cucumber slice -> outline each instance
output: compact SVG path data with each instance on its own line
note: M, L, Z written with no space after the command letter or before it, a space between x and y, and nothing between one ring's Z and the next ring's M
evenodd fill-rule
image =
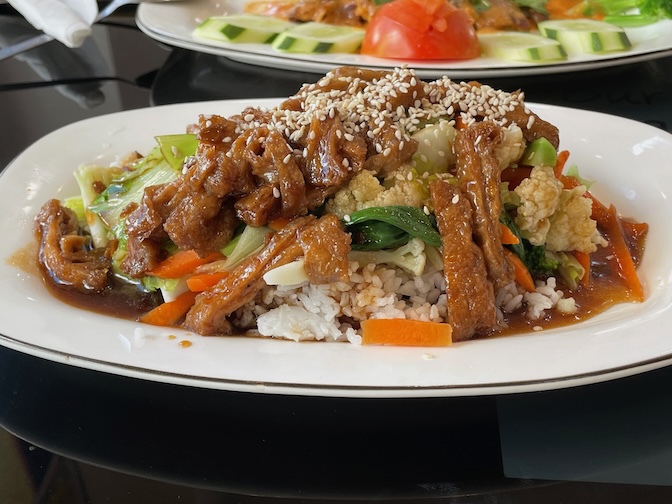
M520 32L497 32L493 33L482 34L478 37L481 47L482 55L507 60L536 63L550 61L561 61L567 59L567 53L560 43L556 40L530 33Z
M544 137L540 137L529 144L526 148L520 160L520 164L531 166L555 166L557 159L557 152L554 146Z
M296 23L282 20L268 16L244 14L234 14L226 16L214 16L207 19L192 32L195 37L226 42L245 43L270 43L276 38L278 34L296 25Z
M538 23L538 29L542 35L560 42L569 54L596 54L619 51L627 51L632 45L626 33L621 27L601 21L586 19L573 19L571 20L554 20L542 21Z
M273 42L274 49L281 52L308 53L354 53L360 48L364 33L363 29L346 26L338 26L315 22L307 22L291 28L281 33Z

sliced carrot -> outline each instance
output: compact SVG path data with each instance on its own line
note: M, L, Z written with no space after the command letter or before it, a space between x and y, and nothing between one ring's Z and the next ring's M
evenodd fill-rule
M292 219L279 217L268 222L268 227L269 227L275 231L278 231L286 226L291 220Z
M554 174L557 179L560 179L561 176L568 158L569 158L569 151L565 150L558 152L554 168Z
M452 344L452 326L446 323L401 319L369 319L361 322L362 334L362 345L428 346L448 346Z
M508 226L500 222L501 234L501 243L504 245L512 245L519 244L520 240L511 230Z
M631 293L634 300L640 302L644 300L644 296L643 289L637 274L635 265L629 249L627 245L615 206L611 205L608 210L608 220L605 224L604 229L614 253L615 259L617 263L619 275L624 281Z
M203 273L193 275L186 280L187 285L190 290L194 292L201 292L217 284L219 281L228 276L229 272L224 271L219 272Z
M214 252L205 257L200 257L196 251L192 250L184 250L176 253L170 256L153 269L148 272L149 275L167 279L179 278L194 271L197 267L222 258L224 256L219 252Z
M505 255L514 267L515 277L516 282L529 292L534 292L536 289L534 281L530 272L526 266L522 261L515 253L505 247L504 250Z
M190 291L186 291L178 296L175 300L161 304L144 315L139 320L144 323L160 326L173 326L179 322L193 305L196 297L198 293Z
M583 252L575 251L571 253L574 254L573 255L585 270L584 276L580 280L579 284L584 287L588 287L590 284L590 267L591 263L590 254Z

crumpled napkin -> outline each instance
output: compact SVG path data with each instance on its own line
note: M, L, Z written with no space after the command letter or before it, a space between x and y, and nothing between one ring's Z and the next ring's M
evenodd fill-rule
M91 33L91 27L98 13L98 8L96 0L7 0L24 18L36 28L53 37L69 47L80 47L84 41Z

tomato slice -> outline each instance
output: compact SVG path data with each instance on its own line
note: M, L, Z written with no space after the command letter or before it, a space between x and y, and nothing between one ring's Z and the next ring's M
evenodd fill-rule
M395 0L380 7L368 24L360 53L384 58L405 59L472 59L480 56L480 48L472 20L466 12L453 6L446 0Z

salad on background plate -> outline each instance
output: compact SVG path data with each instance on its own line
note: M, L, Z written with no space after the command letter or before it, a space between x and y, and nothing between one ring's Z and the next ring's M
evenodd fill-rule
M139 27L148 35L169 44L228 57L238 61L270 67L323 73L343 64L372 68L390 68L401 63L410 63L422 78L436 78L446 74L456 78L525 75L577 69L604 67L660 57L672 51L672 22L669 18L669 8L664 2L647 4L650 14L637 14L646 6L605 0L600 4L581 2L532 2L528 5L507 1L450 4L444 0L417 3L413 0L397 0L380 4L370 1L269 1L247 2L232 0L215 3L204 0L160 6L140 5L136 18Z

